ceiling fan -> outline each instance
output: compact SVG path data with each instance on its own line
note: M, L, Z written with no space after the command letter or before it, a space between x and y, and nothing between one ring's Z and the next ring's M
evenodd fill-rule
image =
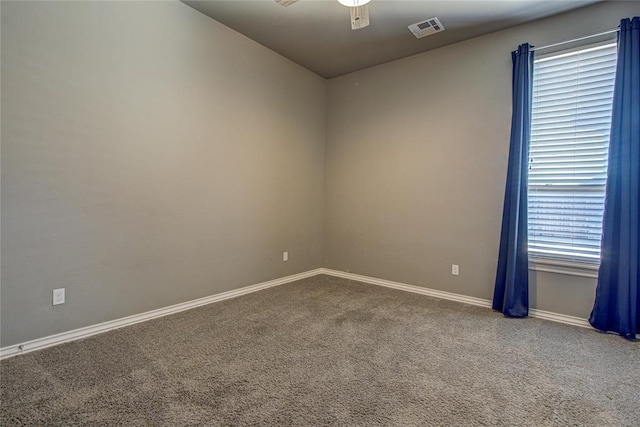
M372 0L338 0L339 3L350 8L351 24L352 30L360 29L369 26L369 18L368 7L365 5ZM299 0L274 0L279 4L286 7L297 2Z

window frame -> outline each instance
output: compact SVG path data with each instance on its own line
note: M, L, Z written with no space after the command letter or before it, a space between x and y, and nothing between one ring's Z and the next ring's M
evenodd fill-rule
M529 270L545 272L591 278L597 278L600 264L601 258L592 262L567 258L559 256L554 256L537 252L531 252L529 248L530 243L528 238L527 248L529 260ZM564 55L573 52L607 45L616 44L616 38L608 37L594 43L584 43L563 49L558 49L535 57L534 61L551 57ZM534 79L535 77L535 61L534 63ZM527 196L527 202L529 202L529 193ZM533 107L532 109L532 120L533 118ZM530 139L532 130L530 128ZM533 97L532 99L532 108L533 106ZM526 188L529 189L529 183Z

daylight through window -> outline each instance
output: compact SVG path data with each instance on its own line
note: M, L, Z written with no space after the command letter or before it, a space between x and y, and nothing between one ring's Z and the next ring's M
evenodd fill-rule
M611 117L617 50L615 42L574 49L538 58L534 61L532 116L528 184L528 206L529 252L532 257L598 263L600 258L600 245Z

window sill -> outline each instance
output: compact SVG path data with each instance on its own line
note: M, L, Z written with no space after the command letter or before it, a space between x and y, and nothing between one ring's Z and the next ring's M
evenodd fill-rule
M576 276L592 278L597 278L598 274L599 264L557 260L545 258L538 258L531 257L529 260L529 270L539 271Z

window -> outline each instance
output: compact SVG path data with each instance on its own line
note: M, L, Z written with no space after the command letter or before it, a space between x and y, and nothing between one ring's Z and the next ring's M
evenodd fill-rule
M617 46L614 42L561 52L536 59L534 63L531 135L528 180L528 205L529 253L533 258L599 264L610 127L615 75Z

